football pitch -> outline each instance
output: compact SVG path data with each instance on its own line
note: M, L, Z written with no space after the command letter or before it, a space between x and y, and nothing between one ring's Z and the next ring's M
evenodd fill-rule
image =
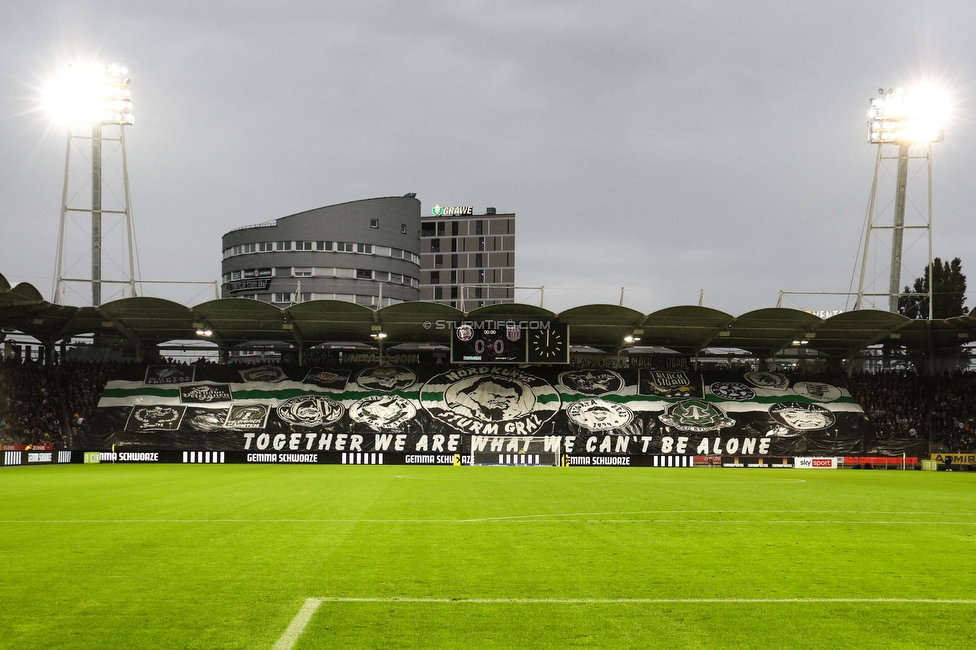
M119 465L9 468L0 473L0 648L527 648L861 648L976 647L976 474L882 471L362 466Z

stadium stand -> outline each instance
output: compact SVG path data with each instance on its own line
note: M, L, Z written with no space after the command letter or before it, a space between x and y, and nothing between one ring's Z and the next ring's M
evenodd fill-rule
M932 452L967 452L976 449L976 372L947 372L929 376L906 372L880 372L876 373L856 373L847 379L848 388L871 420L879 440L914 438L929 441ZM89 362L69 361L62 365L43 365L38 363L4 360L0 365L0 441L21 444L47 443L61 449L66 446L72 434L84 433L106 381L128 365L120 362Z

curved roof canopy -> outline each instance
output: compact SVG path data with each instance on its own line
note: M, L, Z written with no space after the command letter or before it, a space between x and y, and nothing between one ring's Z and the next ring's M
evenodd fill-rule
M569 325L571 344L616 352L632 345L668 348L683 354L694 354L707 347L743 349L767 357L799 343L828 356L842 359L876 343L893 342L915 351L937 353L957 348L976 336L976 320L969 316L933 321L912 320L885 311L865 310L843 313L824 320L806 312L782 308L759 309L737 316L699 306L675 306L647 314L614 305L582 305L557 314L542 308L518 303L488 306L466 313L442 304L423 302L400 303L375 311L353 303L328 300L306 302L283 309L255 300L219 299L188 307L161 298L124 298L96 308L60 306L45 302L35 287L23 282L13 287L0 274L0 327L7 331L19 331L46 343L90 333L119 337L142 347L172 340L211 340L226 349L248 343L283 343L305 349L324 343L372 343L381 336L386 344L449 344L454 325L459 322L516 321L552 322Z

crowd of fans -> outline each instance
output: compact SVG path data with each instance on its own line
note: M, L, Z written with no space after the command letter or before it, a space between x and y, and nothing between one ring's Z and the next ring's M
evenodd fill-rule
M856 373L847 379L847 386L871 420L879 440L914 438L930 441L934 451L976 452L976 372L957 372L928 375L892 371L875 373ZM89 362L69 361L62 365L46 365L31 362L3 361L0 365L0 442L27 444L45 443L64 447L72 435L85 431L105 383L123 368L120 362Z
M66 446L70 435L85 428L96 406L103 387L108 380L120 367L119 363L68 362L63 365L47 365L6 361L0 365L0 441L21 444L50 444L60 447Z
M915 437L932 441L934 451L968 452L976 450L976 372L947 372L931 375L923 375L902 371L887 372L855 374L848 379L848 387L874 425L877 437L882 440L896 438Z

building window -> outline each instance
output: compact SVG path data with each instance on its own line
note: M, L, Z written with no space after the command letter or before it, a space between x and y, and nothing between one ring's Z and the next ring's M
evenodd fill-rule
M475 262L474 267L479 268L483 266L483 254L478 252L475 256Z
M452 254L451 257L451 268L458 268L458 255L456 254Z
M440 252L440 239L431 239L430 242L430 252Z
M444 236L445 232L445 223L443 222L437 222L437 235L440 236Z
M392 283L403 284L403 274L391 273L390 276L390 282Z
M354 252L354 243L336 242L336 250L339 252Z
M477 299L481 299L482 297L482 288L480 287L476 287L475 290L475 298Z
M452 221L452 231L451 235L455 237L459 235L459 222L457 221Z
M238 246L233 247L233 255L237 255L241 254L242 250L242 246L238 245Z
M485 246L486 244L484 236L479 238L479 244L478 242L479 247L478 250L481 251L485 251Z
M310 241L295 241L295 250L304 250L311 251L313 248L313 243Z
M439 286L435 287L434 288L434 298L435 300L439 300L443 299L443 288Z
M388 281L390 275L388 272L378 271L374 271L374 279L378 281Z
M443 255L437 253L434 257L434 266L435 268L439 268L443 266Z
M432 271L430 274L430 283L435 285L440 283L440 275L439 271Z
M407 233L407 226L405 223L401 223L400 233L405 234Z
M421 227L421 237L432 237L436 235L436 223L423 223Z
M272 277L272 268L262 268L257 270L257 277Z
M379 227L379 220L376 218L371 218L370 221L370 228L374 229L378 229Z
M276 250L281 251L286 251L291 250L292 246L292 241L278 241L277 244Z
M478 274L478 282L480 283L484 283L485 281L485 270L483 269L479 269Z
M274 242L261 242L257 244L257 248L259 252L270 252L274 250Z
M372 279L372 271L367 269L356 269L356 279Z
M482 235L483 233L483 221L478 219L475 223L475 234L478 235Z
M251 243L252 244L246 244L245 243L243 252L246 253L251 253L255 252L255 244Z
M272 293L272 303L282 304L291 303L293 300L293 293Z
M457 271L451 271L450 280L452 284L456 284L458 280L457 279L457 275L458 275Z
M292 272L292 277L310 277L313 275L312 268L308 267L293 267Z
M357 253L370 254L372 253L372 245L368 244L357 244Z
M456 286L451 286L450 296L452 300L457 300L458 298L458 287Z
M316 250L321 251L332 251L332 241L316 241Z

